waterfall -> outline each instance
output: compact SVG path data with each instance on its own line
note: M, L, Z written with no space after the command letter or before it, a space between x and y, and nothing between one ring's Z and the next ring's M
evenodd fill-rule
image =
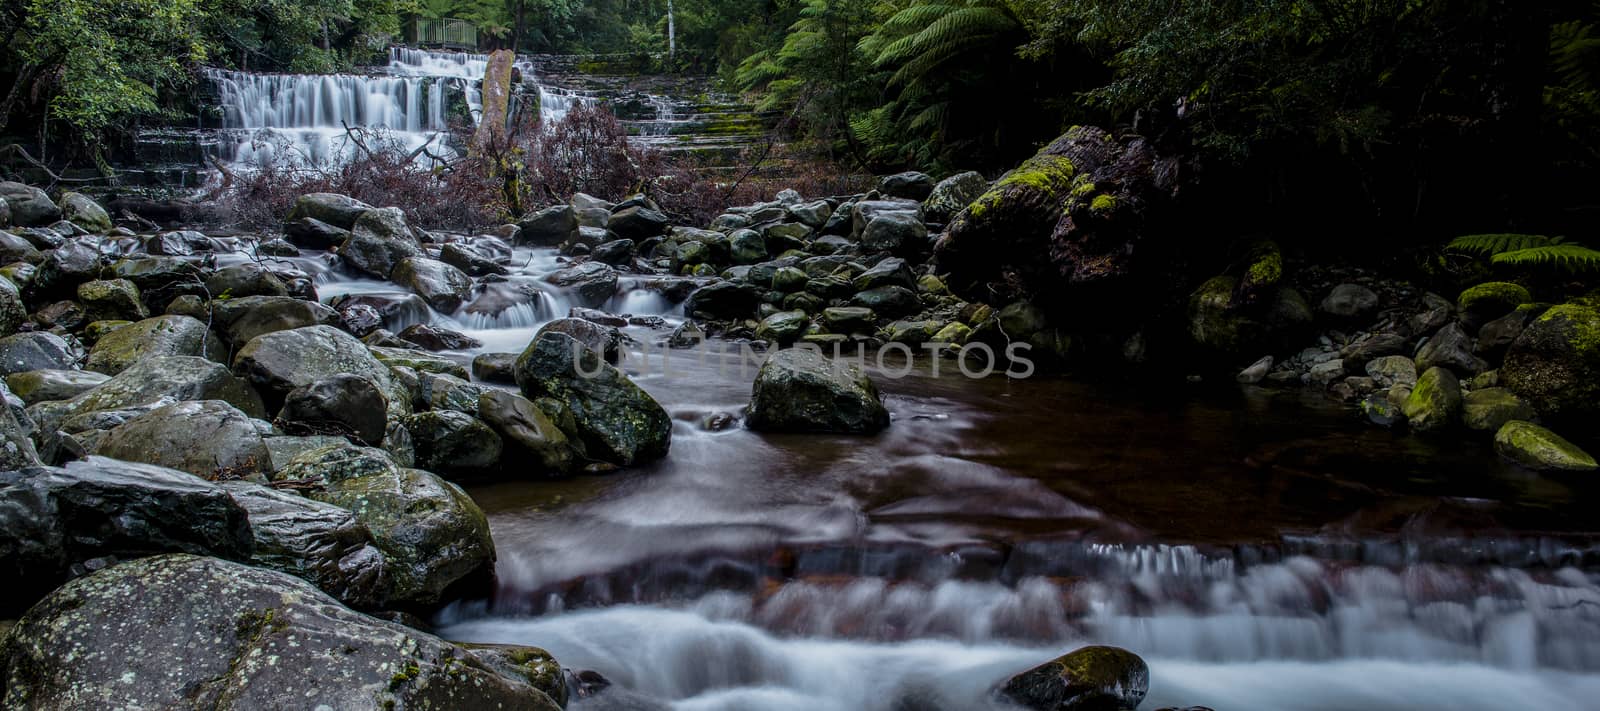
M487 55L393 47L387 64L368 74L263 74L217 69L206 70L205 76L216 89L222 117L213 155L244 170L284 155L300 165L324 165L350 159L356 148L346 135L346 127L384 130L387 137L408 152L430 143L434 153L449 155L442 136L450 128L449 97L458 91L470 116L463 117L476 123L482 112L481 84L489 59ZM559 120L575 98L559 97L541 87L544 121ZM533 76L531 64L517 63L525 78Z

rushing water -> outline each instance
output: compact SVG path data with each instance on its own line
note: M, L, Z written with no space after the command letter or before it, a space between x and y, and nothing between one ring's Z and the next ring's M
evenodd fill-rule
M598 671L616 685L574 709L990 709L989 688L1008 675L1088 642L1125 645L1151 662L1151 694L1144 707L1207 705L1220 710L1591 708L1600 691L1600 554L1591 516L1600 486L1582 478L1540 477L1501 463L1473 440L1448 446L1364 427L1342 408L1296 394L1172 383L1085 382L1055 378L972 380L923 358L897 379L902 363L864 359L881 386L895 423L878 437L756 434L736 424L756 371L729 343L675 351L655 347L682 315L645 280L625 277L607 307L611 312L660 316L666 328L629 327L637 352L622 365L669 410L675 422L671 455L654 465L605 476L479 485L471 491L489 515L498 549L499 589L492 600L462 601L440 615L441 633L452 639L533 644L549 649L570 668ZM428 320L484 340L482 351L519 351L543 322L565 315L575 300L543 278L566 265L550 250L517 250L513 273L452 315L417 307L396 311L399 323ZM294 260L317 278L320 294L398 294L392 284L345 278L320 256Z

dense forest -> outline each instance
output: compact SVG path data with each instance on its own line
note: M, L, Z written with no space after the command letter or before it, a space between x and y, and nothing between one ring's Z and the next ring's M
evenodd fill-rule
M1177 4L1144 0L205 0L29 0L7 4L0 26L7 41L0 51L0 131L35 125L51 138L88 148L135 123L179 116L197 65L304 72L335 71L372 61L417 18L463 18L478 25L482 44L538 53L648 54L656 71L714 74L727 88L756 94L763 107L793 113L792 129L823 155L858 170L1001 171L1074 124L1125 126L1207 162L1218 194L1257 215L1336 205L1348 228L1375 220L1393 229L1451 233L1484 219L1555 231L1583 224L1596 207L1580 185L1600 159L1600 32L1593 3L1518 3L1507 0L1263 0Z

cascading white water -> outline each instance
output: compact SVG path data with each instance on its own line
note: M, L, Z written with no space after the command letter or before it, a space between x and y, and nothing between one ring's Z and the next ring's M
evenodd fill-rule
M459 119L477 122L482 112L481 82L488 64L488 55L391 47L388 64L369 74L262 74L214 69L205 72L217 90L223 119L215 157L246 169L281 157L302 165L324 165L349 159L357 149L347 135L347 129L380 129L408 153L431 143L434 154L449 155L441 137L451 127L450 96L458 91L469 114ZM558 120L577 98L567 97L544 101L541 120ZM518 63L524 77L532 77L532 65Z

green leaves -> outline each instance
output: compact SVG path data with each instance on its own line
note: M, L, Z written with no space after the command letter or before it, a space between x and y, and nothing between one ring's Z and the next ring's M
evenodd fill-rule
M1460 236L1447 244L1447 249L1488 258L1493 265L1517 268L1552 268L1577 273L1600 271L1600 252L1579 244L1567 242L1561 237L1508 233Z

